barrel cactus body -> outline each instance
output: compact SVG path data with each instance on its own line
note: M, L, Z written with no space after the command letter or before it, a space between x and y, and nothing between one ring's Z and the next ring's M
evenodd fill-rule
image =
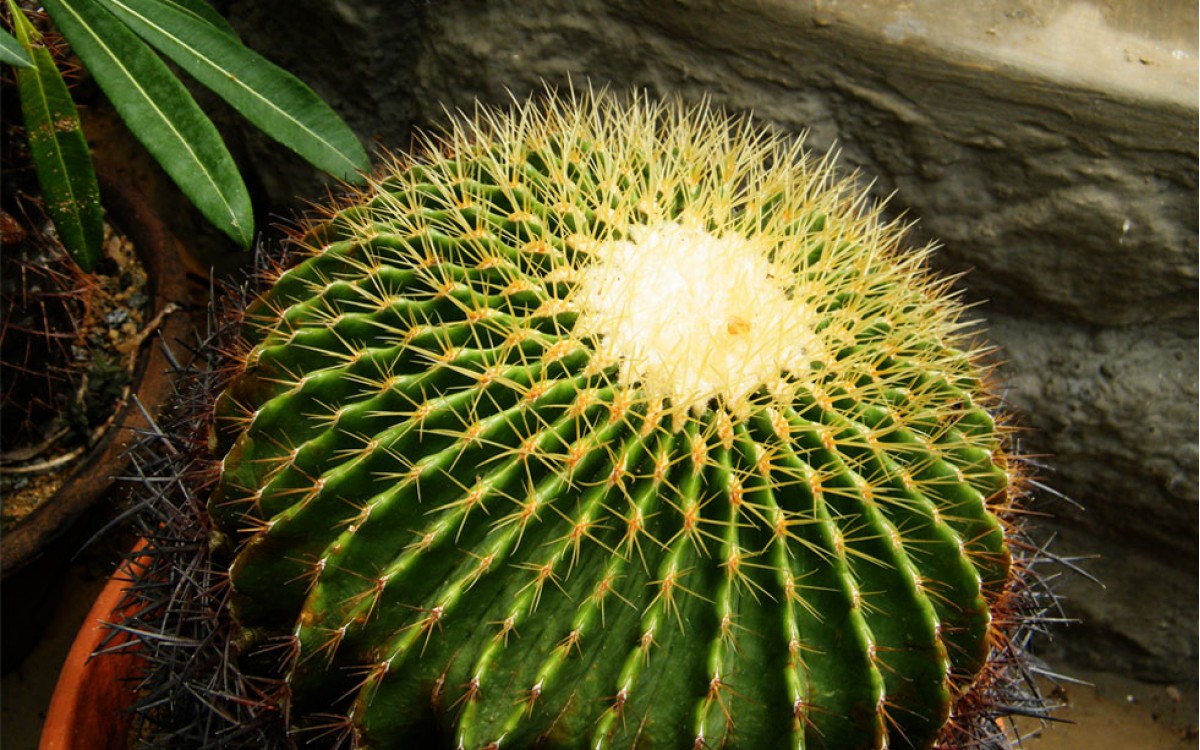
M955 303L922 268L929 250L901 251L902 229L883 220L848 180L792 142L710 109L574 94L464 119L422 159L393 165L362 193L309 228L303 253L246 313L246 364L217 402L215 441L223 463L209 511L232 551L233 614L244 659L282 666L290 725L310 738L338 734L358 747L827 748L931 747L949 743L1004 636L1003 609L1012 567L1004 520L1019 486Z

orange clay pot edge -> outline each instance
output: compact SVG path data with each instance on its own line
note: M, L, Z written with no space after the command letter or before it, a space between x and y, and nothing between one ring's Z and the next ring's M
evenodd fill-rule
M118 652L94 655L110 628L104 624L118 622L124 618L118 607L131 582L131 572L144 563L144 557L123 563L101 591L75 639L60 673L48 710L39 745L39 750L119 750L128 746L128 735L131 724L127 709L136 697L136 684L132 681L141 658L133 653ZM123 641L119 636L104 646L108 648ZM141 539L133 549L135 555L146 543Z

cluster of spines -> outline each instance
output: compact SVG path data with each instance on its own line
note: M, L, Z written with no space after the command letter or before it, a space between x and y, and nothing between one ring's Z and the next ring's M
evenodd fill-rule
M332 217L317 254L281 277L252 312L254 351L217 410L229 453L212 511L220 524L247 539L233 570L239 617L247 629L290 638L297 655L290 673L296 705L320 705L353 690L348 716L365 743L385 746L387 722L451 721L464 748L544 736L631 744L643 734L714 745L767 731L833 747L933 741L957 693L968 688L989 649L990 607L1008 578L1008 555L996 513L1006 512L1012 480L1001 459L1002 439L981 404L972 356L945 345L957 332L955 304L930 302L937 290L920 275L921 254L897 255L898 234L797 153L706 115L638 105L619 111L600 105L520 112L453 135L447 157L381 178L367 200ZM714 402L702 415L681 411L624 383L590 343L573 335L570 273L598 237L620 235L623 222L664 212L703 214L716 232L753 228L805 249L793 258L795 289L814 296L829 357L810 373L783 374L743 403ZM689 667L688 694L663 693L663 649L677 639L706 657ZM767 154L796 163L803 181L755 173ZM620 667L603 687L581 662L585 650ZM543 661L522 685L491 684L534 654ZM769 668L779 668L777 695L760 695ZM498 610L478 603L485 585L491 587ZM332 665L360 668L356 685ZM701 142L678 125L699 122Z

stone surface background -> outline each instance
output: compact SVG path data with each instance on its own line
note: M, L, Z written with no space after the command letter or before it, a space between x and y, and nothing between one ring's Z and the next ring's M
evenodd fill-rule
M1058 554L1099 556L1079 563L1104 586L1070 574L1059 580L1066 616L1080 619L1042 648L1071 664L1163 682L1197 680L1197 7L1186 0L1063 2L688 0L262 0L218 3L250 45L304 78L337 108L366 141L398 151L409 146L414 128L445 122L445 108L470 110L476 100L496 105L538 90L543 82L642 87L660 95L712 101L794 132L806 131L812 149L840 148L845 167L858 168L893 209L919 221L913 238L941 240L938 264L948 272L968 272L960 285L999 348L1006 397L1017 413L1023 451L1038 455L1042 483L1073 500L1065 503L1044 492L1042 536L1057 535ZM297 159L240 131L241 158L276 213L323 195L319 179Z

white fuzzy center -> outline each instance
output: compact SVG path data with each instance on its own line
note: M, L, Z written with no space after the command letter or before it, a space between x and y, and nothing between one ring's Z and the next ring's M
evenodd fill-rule
M799 372L815 357L814 314L787 289L795 277L791 270L778 268L759 245L739 235L717 237L696 226L665 223L632 230L631 240L600 243L592 249L592 262L580 272L575 301L579 313L576 334L599 337L602 357L619 361L621 384L640 386L650 398L666 398L679 410L702 411L711 398L720 397L732 408L744 407L746 397L764 385L776 383L783 371Z

